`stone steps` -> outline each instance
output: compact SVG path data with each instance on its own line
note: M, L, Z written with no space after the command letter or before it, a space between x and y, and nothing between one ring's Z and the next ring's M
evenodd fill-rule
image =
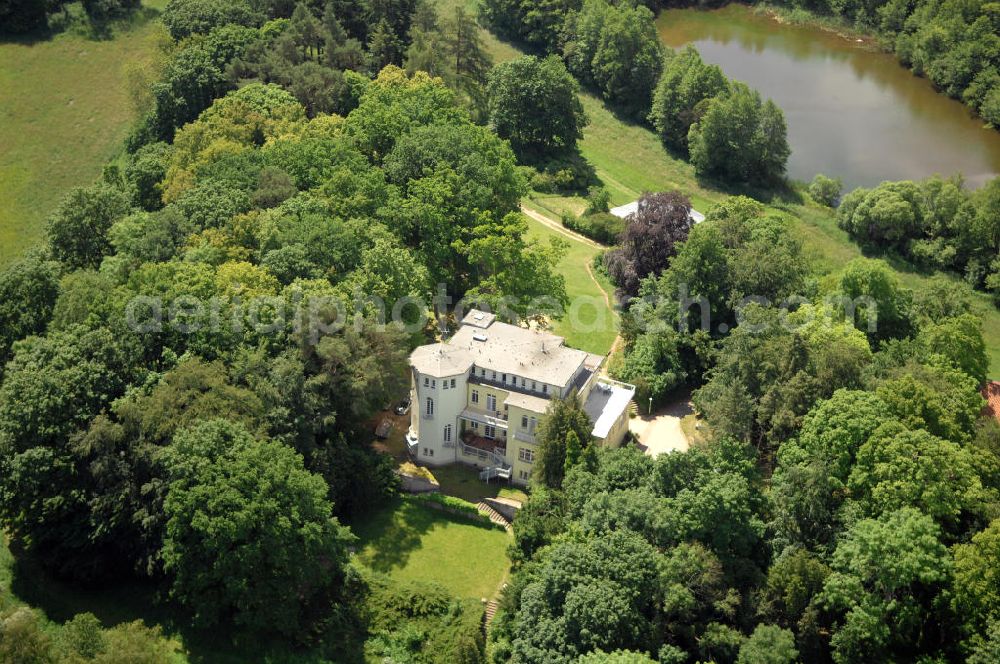
M487 630L489 626L496 614L498 609L498 605L497 601L493 600L489 600L486 604L485 609L485 614L484 623Z
M511 524L507 519L492 507L482 500L477 505L478 509L489 517L490 521L505 528L508 532L511 528Z

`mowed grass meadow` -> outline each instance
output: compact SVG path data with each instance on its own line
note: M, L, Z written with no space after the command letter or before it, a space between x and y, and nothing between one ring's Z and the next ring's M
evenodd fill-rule
M351 526L359 541L356 558L359 563L396 581L436 582L456 597L467 599L493 598L508 575L510 564L507 554L510 537L507 532L439 511L401 497Z
M103 165L118 153L136 113L127 86L128 70L152 62L158 51L163 29L157 17L168 0L146 0L130 22L114 26L108 39L91 36L81 25L73 25L59 34L19 39L0 37L0 269L41 239L47 217L70 188L88 184L100 175Z

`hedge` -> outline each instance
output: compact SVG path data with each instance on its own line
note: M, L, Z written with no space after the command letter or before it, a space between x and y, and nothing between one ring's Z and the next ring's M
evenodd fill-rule
M481 511L475 504L455 497L442 494L438 492L406 495L406 499L422 503L429 507L444 511L495 527L500 528L498 524L493 523L485 513Z
M618 237L624 229L625 221L609 213L593 213L576 217L572 215L562 215L562 224L567 228L605 245L613 245L617 243Z

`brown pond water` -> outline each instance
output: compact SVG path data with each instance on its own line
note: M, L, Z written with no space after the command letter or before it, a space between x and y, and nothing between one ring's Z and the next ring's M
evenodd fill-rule
M656 21L662 42L674 48L693 43L706 62L719 65L727 76L742 81L774 100L784 112L792 151L787 170L793 179L809 181L818 171L844 180L845 191L857 186L871 186L883 180L918 179L934 174L962 173L970 186L978 186L1000 172L1000 132L986 128L963 104L935 91L927 80L916 77L898 63L893 55L875 51L850 39L813 27L782 24L741 5L731 5L718 10L672 9L661 12Z

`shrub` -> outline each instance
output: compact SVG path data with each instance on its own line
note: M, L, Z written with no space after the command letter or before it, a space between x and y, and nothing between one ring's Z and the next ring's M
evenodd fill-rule
M578 153L566 153L552 159L538 168L538 172L531 177L531 188L537 191L545 193L576 193L585 192L598 183L596 172L593 167Z
M619 236L624 229L625 220L605 212L603 213L586 214L580 217L575 217L571 215L563 215L562 222L565 227L603 244L610 245L616 244Z
M605 187L592 188L587 198L589 204L586 211L588 214L597 213L607 213L609 210L610 199L611 195Z
M842 191L842 181L838 178L831 178L821 174L817 174L809 185L808 189L810 196L819 203L828 207L834 207L839 199Z

